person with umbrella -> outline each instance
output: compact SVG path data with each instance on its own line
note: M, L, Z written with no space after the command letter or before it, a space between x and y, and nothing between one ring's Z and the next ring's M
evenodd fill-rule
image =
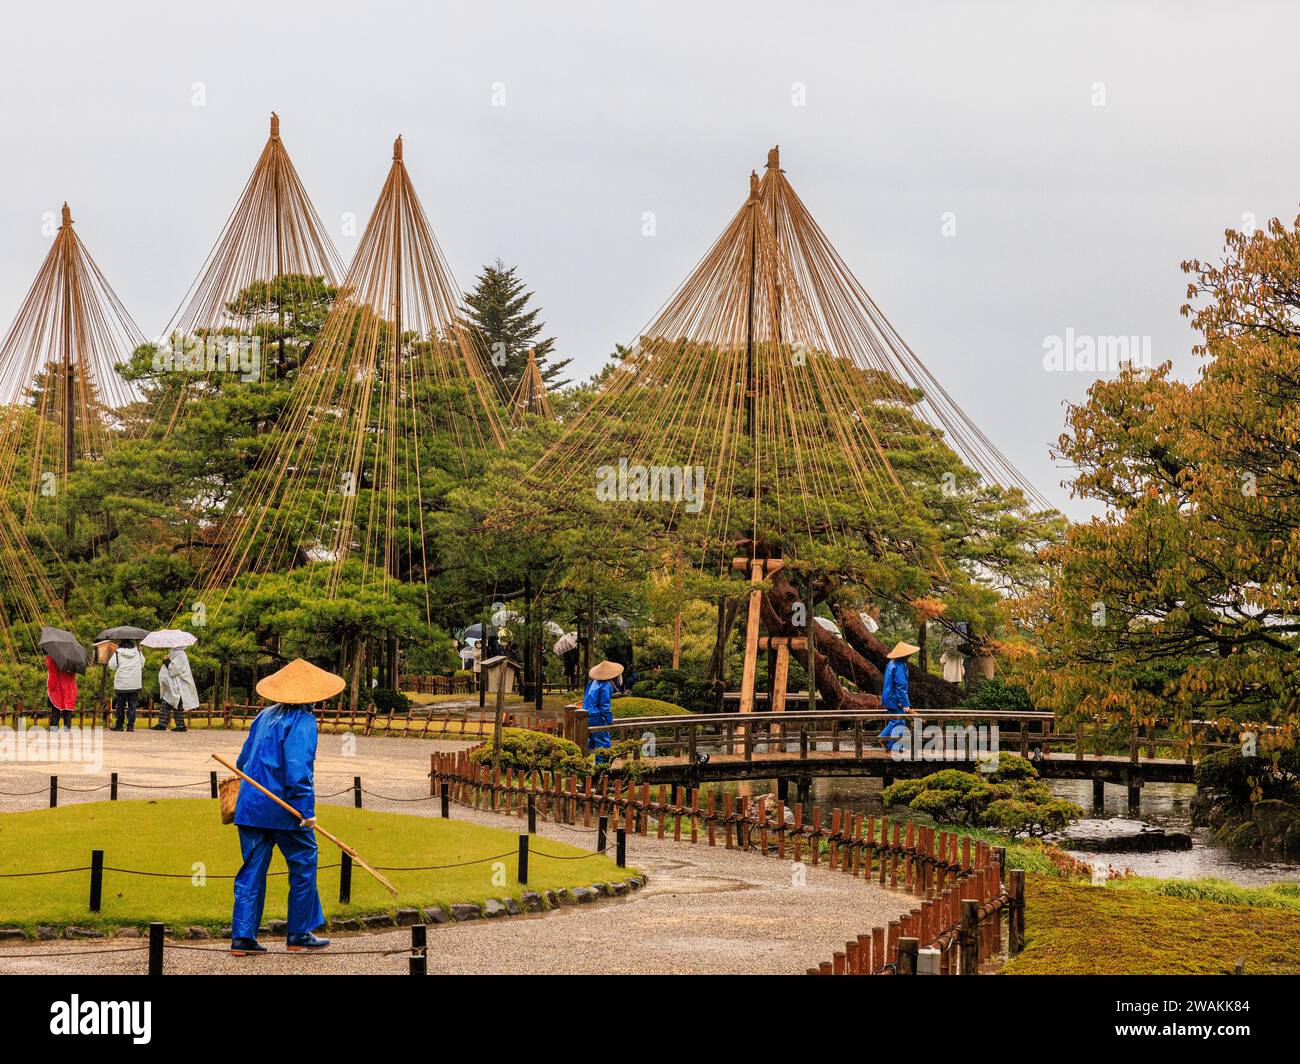
M76 672L85 670L87 660L85 650L71 633L55 628L44 626L41 633L40 646L46 653L47 683L47 695L51 709L50 727L52 731L61 728L70 731L78 693Z
M106 665L114 674L114 697L115 723L109 730L117 732L126 731L133 732L143 681L144 654L135 644L149 635L148 631L130 626L119 626L100 633L96 640L113 642L117 645Z
M317 747L317 723L312 711L314 704L336 696L347 685L345 680L298 658L257 684L257 693L272 703L254 719L237 762L237 769L292 806L303 816L300 820L254 787L240 787L233 820L239 832L243 863L235 879L230 953L241 957L268 952L255 940L263 917L267 873L276 846L280 849L288 868L287 950L293 952L320 950L330 942L313 934L325 921L317 887L317 847L315 836L314 764Z
M159 671L159 687L162 706L158 723L152 730L167 730L169 718L174 720L173 731L186 732L185 713L197 708L199 702L197 690L185 649L197 641L193 634L178 630L162 630L151 633L140 643L143 647L164 649L166 653Z

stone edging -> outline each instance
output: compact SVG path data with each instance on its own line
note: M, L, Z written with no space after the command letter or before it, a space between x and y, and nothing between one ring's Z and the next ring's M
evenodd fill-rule
M331 932L376 931L421 924L439 925L502 917L544 913L561 908L594 903L602 898L625 897L644 886L649 878L643 874L620 881L544 891L523 891L522 905L513 898L490 898L482 905L469 903L398 909L395 914L381 914L328 920L326 926ZM37 926L35 938L40 941L143 937L144 933L139 927L125 926L111 932L68 925L61 934L53 927ZM168 927L166 934L169 938L208 939L230 937L230 928L224 928L220 936L201 926L191 926L180 936ZM26 934L20 928L0 928L0 941L28 941ZM259 934L284 934L286 929L285 921L275 920L259 930Z

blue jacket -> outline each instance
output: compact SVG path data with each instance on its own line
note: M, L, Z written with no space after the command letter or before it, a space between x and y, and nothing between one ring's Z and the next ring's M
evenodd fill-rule
M588 714L588 728L613 724L613 718L611 705L613 686L612 681L591 680L585 690L582 707ZM608 731L588 733L588 749L611 747L611 737Z
M881 699L882 705L888 709L910 709L908 685L908 669L906 660L897 658L888 661L883 676Z
M240 770L294 807L305 818L315 816L314 763L317 747L317 722L309 707L276 704L264 709L253 722L237 763ZM253 787L244 784L240 789L235 812L235 824L240 826L279 829L298 829L298 820Z

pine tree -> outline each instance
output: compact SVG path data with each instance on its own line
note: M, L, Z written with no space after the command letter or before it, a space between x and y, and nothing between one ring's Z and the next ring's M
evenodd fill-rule
M517 275L517 267L507 268L501 260L483 267L474 289L465 296L467 317L480 331L490 358L504 379L506 394L513 394L526 367L529 348L533 349L544 382L550 391L559 388L570 382L558 378L572 359L553 359L554 337L537 339L545 326L539 319L540 309L527 306L533 295Z

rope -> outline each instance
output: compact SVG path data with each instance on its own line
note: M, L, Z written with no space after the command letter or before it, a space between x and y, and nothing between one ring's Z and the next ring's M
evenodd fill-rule
M109 949L81 949L60 952L52 951L26 951L14 953L10 952L0 953L0 959L17 959L47 957L68 957L118 953L131 953L149 949L147 945L129 947L121 947Z
M427 795L413 798L405 797L395 797L387 796L370 791L363 787L361 792L381 800L396 802L417 802L433 800L439 796L433 795Z
M37 872L7 873L0 873L0 878L14 878L37 877L52 875L57 875L77 872L90 871L90 865L81 867Z

